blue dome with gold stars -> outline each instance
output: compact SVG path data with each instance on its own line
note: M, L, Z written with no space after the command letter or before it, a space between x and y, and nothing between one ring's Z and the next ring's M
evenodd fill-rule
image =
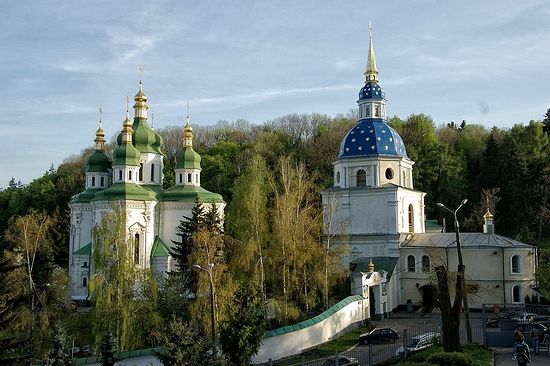
M359 100L369 99L372 100L372 99L377 100L385 99L385 93L378 83L374 82L367 82L361 89L359 93Z
M346 135L342 141L339 152L339 158L356 157L396 156L408 158L405 146L400 135L381 118L369 118L365 119L361 119Z

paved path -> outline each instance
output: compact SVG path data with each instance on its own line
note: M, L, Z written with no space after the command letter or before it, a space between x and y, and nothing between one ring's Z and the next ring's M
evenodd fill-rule
M495 366L517 366L517 361L512 360L512 348L496 348L495 351ZM531 352L531 366L539 366L550 365L550 357L546 355L546 350L542 350L539 355L535 355L534 352Z

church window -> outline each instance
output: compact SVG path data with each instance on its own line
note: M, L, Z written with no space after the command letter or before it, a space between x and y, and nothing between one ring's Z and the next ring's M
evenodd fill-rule
M521 295L522 290L520 285L514 285L512 289L512 302L517 303L521 302L522 294Z
M410 272L415 272L416 270L416 260L414 256L413 255L409 255L407 258L407 271Z
M88 267L88 263L85 261L82 266L83 268L87 268Z
M370 117L370 107L368 106L366 106L366 117Z
M139 176L139 181L143 181L143 163L140 163Z
M82 280L82 286L85 287L87 286L87 277L83 277Z
M119 170L119 181L122 181L122 174L123 174L122 170Z
M139 242L140 236L139 234L135 234L134 239L134 262L137 264L139 264Z
M128 175L130 182L132 179L132 171L131 170L127 173L129 173Z
M195 183L198 184L199 182L199 176L197 173L195 176Z
M361 120L363 117L363 107L360 107L359 110L360 115L359 116Z
M93 188L95 185L95 177L92 177L91 180L91 184Z
M340 183L340 172L338 171L336 175L336 182L339 183Z
M151 181L155 181L155 164L151 164Z
M375 117L379 117L380 115L379 111L379 107L377 104L375 107Z
M518 255L513 255L511 258L511 273L515 274L520 273L521 273L521 257Z
M101 177L100 180L100 184L102 188L104 185L104 177Z
M179 175L179 183L183 183L183 175L181 172Z
M430 257L426 255L422 256L422 272L429 272L431 268L431 264Z
M387 168L385 171L385 175L386 179L390 180L393 179L394 175L393 170L391 168Z
M409 204L408 211L408 215L409 231L410 233L414 233L414 209L412 204Z
M191 173L188 173L187 176L187 183L191 183L192 177Z
M357 171L356 179L357 181L357 186L366 186L366 174L365 170L361 169Z

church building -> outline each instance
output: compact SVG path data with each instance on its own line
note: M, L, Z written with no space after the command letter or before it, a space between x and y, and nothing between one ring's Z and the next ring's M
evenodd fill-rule
M351 270L351 294L360 294L368 299L370 318L381 318L394 309L407 303L433 306L437 296L437 281L433 268L443 263L450 271L457 271L457 255L455 233L427 230L424 199L426 193L414 190L413 173L414 162L409 158L402 138L387 122L386 96L379 83L379 77L371 35L364 86L360 89L358 98L359 119L344 137L334 164L333 186L322 193L326 239L346 248L342 263ZM486 233L461 233L461 244L466 272L466 284L471 308L480 308L487 303L522 304L527 296L534 296L536 259L536 248L494 233L492 215L488 211L485 217Z
M95 150L89 158L86 166L85 191L74 196L70 203L71 215L71 223L69 259L71 288L71 297L76 300L89 299L88 282L93 270L92 260L93 246L93 228L100 223L105 213L112 209L115 203L124 210L126 221L126 235L134 244L134 260L137 266L150 269L156 274L163 273L172 269L174 264L170 252L173 240L177 240L176 229L183 217L192 217L192 209L198 202L208 205L214 204L222 217L225 204L221 195L210 192L201 187L201 157L193 148L193 130L189 123L189 116L183 130L183 148L176 154L175 179L175 186L167 189L163 189L163 140L147 123L147 98L143 91L140 80L139 90L134 99L134 118L132 123L127 111L112 159L108 157L105 151L105 135L101 123L96 133Z

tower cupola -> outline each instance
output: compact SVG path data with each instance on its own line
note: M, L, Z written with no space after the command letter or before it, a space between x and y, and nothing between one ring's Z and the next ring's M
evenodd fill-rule
M189 115L188 113L186 123L183 129L183 147L176 155L176 167L175 169L176 185L187 185L200 186L200 176L201 168L200 164L201 160L201 156L193 149L193 130L189 121Z
M132 135L133 131L131 122L127 111L126 117L123 123L123 127L121 133L121 142L114 152L113 175L113 182L118 183L132 182L135 183L139 181L140 157L140 153L134 146L132 142Z
M104 149L105 147L105 133L102 128L101 111L100 107L100 115L99 126L96 132L96 138L94 139L95 145L95 149L94 151L87 160L86 165L86 189L103 189L109 187L111 172L111 163Z

